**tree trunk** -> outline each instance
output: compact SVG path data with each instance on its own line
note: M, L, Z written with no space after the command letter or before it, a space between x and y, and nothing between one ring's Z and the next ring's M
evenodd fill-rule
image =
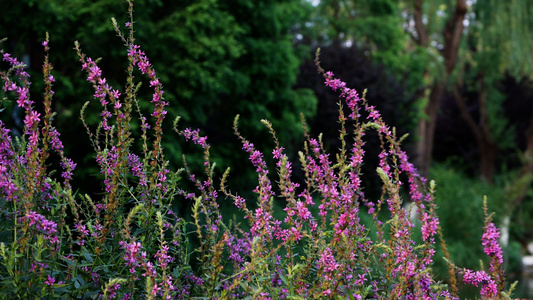
M431 163L434 141L434 137L437 118L437 114L440 102L445 90L446 82L434 83L431 89L429 100L424 110L424 116L419 120L417 129L418 138L416 146L416 155L415 162L421 175L427 177L429 172L429 168Z
M426 177L428 176L432 156L435 130L439 105L445 90L450 75L456 65L458 50L464 27L463 21L467 11L467 7L466 0L456 0L455 10L446 24L442 32L444 39L444 46L441 53L444 60L445 70L444 79L434 82L432 86L428 102L424 110L424 116L419 120L418 127L418 139L416 147L416 156L415 163L421 174ZM427 29L423 23L423 14L422 10L423 6L423 0L415 0L413 3L415 30L418 32L415 41L420 46L427 47L429 42Z
M479 94L478 99L480 110L479 134L477 135L480 158L480 164L481 178L487 181L492 181L494 171L494 167L496 160L496 156L498 151L498 147L493 138L489 123L489 117L487 100L487 94L485 84L484 73L479 73L478 76Z
M493 142L489 142L484 139L482 141L478 141L480 160L480 174L482 179L486 181L491 182L494 174L494 169L498 148Z
M458 82L454 91L455 101L463 118L467 123L469 127L473 132L477 142L480 162L480 174L481 178L487 181L491 182L494 172L494 167L498 150L498 147L494 140L490 129L487 102L487 95L485 85L485 81L483 73L478 73L478 89L479 87L478 101L480 109L480 118L477 123L468 112L464 98L461 95L462 83Z
M526 131L527 147L524 152L523 155L524 162L520 173L514 181L511 187L509 193L512 198L509 202L510 204L510 213L512 213L512 210L520 205L527 193L530 187L533 180L533 111L530 120L530 125Z
M527 147L524 151L523 156L523 164L520 172L510 185L506 187L505 195L507 204L506 211L503 215L504 222L512 217L514 210L519 207L528 193L529 190L533 181L533 111L530 118L530 125L526 131ZM517 239L525 246L529 241L530 243L531 236L522 236Z

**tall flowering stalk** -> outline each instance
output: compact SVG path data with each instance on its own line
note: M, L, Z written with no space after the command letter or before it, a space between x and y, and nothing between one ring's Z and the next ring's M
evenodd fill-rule
M485 222L484 231L481 239L485 254L490 258L490 266L488 272L484 270L476 271L464 268L460 268L449 262L463 278L463 282L480 288L480 293L481 299L510 299L510 295L515 286L515 283L511 286L509 291L505 291L506 286L505 277L503 266L503 253L498 241L500 236L499 230L492 221L494 214L488 215L487 201L485 196L484 203Z
M24 187L20 186L16 188L23 193L20 204L26 209L35 209L36 205L43 205L33 197L48 187L45 181L48 151L50 147L61 156L64 171L62 175L68 187L72 175L72 171L75 167L74 163L63 155L63 146L59 138L59 133L50 123L54 115L51 110L51 103L53 94L52 85L55 80L51 73L52 67L48 60L48 36L42 44L46 53L43 71L45 85L44 102L44 117L34 107L34 101L30 99L29 89L30 85L30 76L25 70L25 65L9 54L2 51L3 60L9 63L11 67L8 72L2 72L0 75L4 83L3 92L11 92L15 94L17 106L25 112L23 133L20 142L21 147L25 148L26 152L15 160L19 164L6 164L14 168L10 173L13 175L19 172L27 174L27 180L23 180ZM2 125L2 129L6 135L10 131ZM13 185L6 183L9 187L8 192L13 191ZM16 200L14 195L10 194L7 199ZM42 120L44 124L42 128L38 127ZM11 143L11 139L7 139L5 143ZM6 148L11 146L5 144Z
M136 43L133 34L133 3L129 1L129 9L131 22L125 24L129 32L128 38L124 36L113 18L113 24L117 33L128 49L128 75L125 96L108 84L96 62L83 54L77 42L76 48L83 70L87 71L87 80L93 84L94 90L94 99L98 101L102 107L101 115L102 119L94 135L84 122L97 153L97 161L105 178L104 182L106 195L104 200L105 210L105 227L107 232L109 226L115 221L115 211L126 204L120 201L125 199L124 194L120 193L119 185L128 185L128 178L130 171L136 177L140 179L139 185L143 191L142 198L150 202L154 202L168 192L166 180L169 172L166 168L161 144L162 134L162 125L166 112L165 107L169 104L164 101L162 85L146 55ZM151 127L147 122L140 109L136 95L138 87L134 81L134 73L135 69L146 76L153 91L151 102L155 107L151 115L155 121L152 148L150 152L147 143L148 138L147 131ZM141 123L143 146L143 161L141 162L138 155L131 152L130 148L134 142L131 129L132 119L132 113L135 105ZM109 120L113 115L115 120Z
M56 280L55 275L61 253L61 246L68 239L69 231L64 221L67 215L66 208L73 201L70 181L76 164L64 155L62 143L59 138L59 133L52 123L55 114L51 109L54 92L52 88L55 79L51 72L53 68L49 60L48 34L42 44L45 52L45 59L42 68L45 85L43 98L44 114L37 112L34 101L30 99L30 78L23 63L1 50L2 59L10 65L8 72L0 71L0 77L3 82L3 95L14 95L16 105L25 112L24 125L22 135L14 138L4 124L0 121L0 193L2 221L0 246L1 270L13 276L13 280L2 283L7 289L24 290L26 295L46 291L56 284L63 284L61 279ZM59 156L62 172L60 176L62 182L53 178L48 168L50 151L54 151ZM32 279L47 283L47 288L32 284ZM3 97L2 101L9 101L8 98Z
M129 298L145 297L152 298L164 297L170 299L180 292L183 298L190 292L181 274L194 278L186 266L174 271L171 263L188 265L187 244L182 237L184 222L171 210L171 202L176 195L184 193L177 187L178 173L167 169L168 162L164 160L162 144L163 124L166 113L162 86L144 51L136 44L133 35L133 2L128 0L130 21L125 24L129 34L124 36L116 20L112 20L117 33L127 48L128 64L126 85L123 93L109 85L96 61L82 53L80 45L76 42L76 48L82 67L87 73L87 79L94 87L94 98L101 106L101 122L94 131L83 121L96 152L96 160L100 166L104 187L102 199L94 201L86 196L84 205L74 205L85 215L76 220L75 229L78 234L77 244L85 251L96 253L98 260L83 270L91 274L96 285L105 285L105 294ZM137 94L140 84L135 81L136 71L145 77L153 91L151 102L154 108L151 114L153 122L144 116ZM115 250L125 253L122 257L123 267L114 273L103 273L102 265L107 259L116 258ZM135 153L136 137L132 131L132 123L139 121L141 130L142 153ZM82 110L82 121L86 109L88 102ZM133 116L135 110L138 115L137 121ZM148 135L153 128L153 136Z

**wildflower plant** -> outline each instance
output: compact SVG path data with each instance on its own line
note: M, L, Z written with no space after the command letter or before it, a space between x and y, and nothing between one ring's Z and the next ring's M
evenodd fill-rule
M317 67L327 86L339 93L340 153L334 158L326 152L320 137L313 137L306 132L306 141L299 157L305 176L305 182L295 182L292 177L293 164L276 137L276 130L268 120L261 120L276 144L271 154L276 166L269 167L264 154L239 132L237 115L233 128L257 175L256 199L247 199L228 189L226 184L231 178L229 168L220 180L214 177L216 165L210 161L210 144L198 129L178 129L178 120L173 124L177 133L200 148L204 156L204 174L194 174L185 163L182 169L171 171L161 143L167 104L162 84L147 55L134 39L133 2L128 0L130 21L125 24L126 32L113 19L113 26L127 49L128 63L126 85L121 89L110 86L96 60L83 53L81 45L75 44L81 66L94 90L93 100L86 103L81 115L99 167L103 186L96 197L75 194L71 182L76 164L64 153L59 131L52 125L56 114L51 111L54 78L48 57L49 38L42 43L46 53L43 65L44 112L37 112L29 94L30 79L21 62L2 50L2 59L11 66L0 74L2 81L2 101L13 101L25 111L24 132L20 137L11 135L6 125L0 122L0 223L0 289L4 297L34 298L173 299L309 299L422 299L451 299L459 297L455 277L458 272L465 282L481 286L480 297L487 298L508 298L501 249L497 243L498 231L488 216L482 241L486 254L492 258L488 272L462 269L454 265L449 258L450 280L446 283L436 281L431 266L435 259L436 247L442 246L447 257L433 196L435 183L420 176L401 147L402 140L365 98L329 72L323 71L316 56ZM382 181L382 194L374 200L365 195L361 168L365 160L365 143L368 131L375 131L381 143L377 172ZM137 94L141 84L138 78L143 78L152 91L150 116L146 116ZM220 212L219 201L232 201L245 218L234 223ZM85 122L84 111L88 105L101 107L101 122L94 128ZM192 201L192 211L180 216L172 209L174 201ZM60 176L49 169L50 153L60 158ZM403 207L409 201L419 220L411 219L411 212ZM179 180L190 180L195 188L187 191ZM141 129L138 137L133 131L134 125ZM275 203L285 203L281 210Z

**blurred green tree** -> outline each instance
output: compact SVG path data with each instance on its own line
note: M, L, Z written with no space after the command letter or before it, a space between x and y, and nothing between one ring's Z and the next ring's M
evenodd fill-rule
M362 46L363 53L377 62L383 63L390 73L408 78L409 88L419 99L408 112L417 124L417 144L414 156L420 171L427 176L435 147L435 132L438 118L443 122L454 120L455 124L445 124L450 127L457 126L461 121L462 127L446 131L453 132L447 139L439 137L439 147L450 147L450 142L458 144L463 152L476 153L475 173L489 184L498 169L499 162L508 164L516 156L497 159L502 150L507 153L521 149L519 169L504 175L508 180L506 192L501 194L500 209L502 224L509 223L509 218L519 205L523 207L532 206L523 202L530 199L530 189L533 178L533 114L528 105L523 105L506 115L503 107L511 101L509 81L515 81L523 93L528 93L532 74L533 2L525 0L509 1L488 0L484 1L449 0L425 1L382 0L372 1L344 0L322 0L314 2L317 8L311 20L303 26L303 42L316 46L335 45L346 47L353 45ZM466 164L456 164L456 168L464 170ZM444 101L446 111L439 111ZM469 157L461 157L461 162L467 161ZM452 219L456 214L452 213L448 218ZM524 224L523 217L519 223Z
M172 120L177 116L183 117L180 126L198 127L206 131L210 142L215 145L214 158L223 168L232 165L241 165L244 159L232 133L231 124L234 116L240 112L243 134L257 137L255 142L259 149L270 152L267 131L262 128L260 119L270 119L276 128L287 128L279 138L290 145L297 141L300 131L299 111L311 118L316 108L316 99L310 91L294 89L300 62L307 51L294 46L294 29L310 12L311 5L304 0L276 1L272 0L254 1L228 1L206 0L183 1L135 0L135 29L138 42L151 60L165 87L165 97L170 104L167 119L167 134L164 144L172 164L181 165L181 154L188 151L171 130ZM9 38L3 46L5 50L21 57L30 57L29 63L35 77L39 78L39 71L43 55L40 44L46 31L50 32L51 59L55 67L54 74L57 78L54 106L58 113L57 121L59 129L63 134L68 153L79 163L77 174L81 191L97 193L100 188L92 186L91 178L97 171L91 149L78 116L82 104L92 99L91 87L83 77L73 47L74 40L78 40L86 53L94 58L103 57L100 63L104 75L115 88L123 86L125 80L126 50L113 32L110 18L114 16L122 27L127 21L127 2L113 0L93 1L86 0L64 1L6 0L1 2L0 36ZM96 124L100 109L98 103L91 103L88 108L89 123ZM250 182L249 173L245 168L232 173L238 182ZM139 92L140 98L149 103L148 87L147 83ZM2 119L12 119L11 126L16 128L16 118L3 113ZM33 98L38 102L39 84L35 84Z
M515 148L515 132L510 130L508 121L501 113L505 96L502 92L502 81L508 76L520 80L531 77L532 73L531 54L532 49L531 45L533 20L528 12L533 11L533 4L529 1L517 1L505 2L492 0L476 3L467 19L469 24L464 43L459 52L458 68L452 79L451 89L460 112L475 136L479 157L479 174L484 180L491 181L495 171L497 154L502 149ZM467 107L469 103L465 96L469 92L475 92L474 102L479 108L478 118L469 112Z
M314 47L326 47L341 48L352 47L363 51L355 51L370 59L373 63L381 65L384 73L392 77L407 88L404 95L408 102L410 97L423 98L425 92L424 85L428 83L428 68L436 69L436 54L412 43L406 31L405 16L401 14L406 5L400 0L378 0L372 1L350 0L322 0L317 2L310 21L302 26L302 43L309 44ZM422 114L422 110L419 106L423 105L422 101L415 103L408 108L402 111L404 119L400 121L407 131L413 131ZM395 124L394 120L387 121ZM406 124L404 120L411 120Z
M477 141L480 160L479 167L481 177L490 180L494 171L495 157L498 147L511 147L512 136L504 132L507 124L504 119L487 116L499 112L504 96L497 90L498 82L507 74L517 78L531 75L531 19L532 2L524 0L516 1L492 1L469 2L465 0L412 1L392 0L361 1L355 0L322 0L317 2L312 21L303 26L309 43L320 45L338 44L345 46L355 45L367 47L367 53L373 60L384 64L393 74L408 78L410 90L418 95L419 100L411 115L417 124L417 134L416 161L422 173L427 175L432 157L437 114L442 98L448 93L458 95L458 104ZM474 93L481 117L478 122L464 108L462 96L467 92Z

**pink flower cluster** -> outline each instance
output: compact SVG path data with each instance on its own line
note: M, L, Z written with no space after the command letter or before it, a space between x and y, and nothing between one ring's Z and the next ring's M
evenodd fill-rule
M51 244L56 244L58 247L60 242L57 233L57 223L48 219L42 215L37 213L33 211L29 211L26 215L22 217L22 221L28 222L28 226L34 228L40 232L43 236L45 240L47 240Z
M189 128L186 128L183 132L183 136L184 136L186 140L192 140L195 144L199 145L204 149L208 148L210 146L207 142L207 137L199 135L199 129L193 130Z
M463 281L466 283L471 284L477 287L480 283L482 286L480 293L483 299L493 299L498 293L498 288L496 283L489 274L483 271L473 271L466 269L462 270Z
M108 84L106 79L102 77L102 71L98 66L91 58L87 58L86 61L84 56L81 57L82 65L82 70L86 70L88 73L87 80L93 83L93 86L95 90L94 94L94 98L99 101L103 108L100 116L102 117L102 128L106 131L110 130L111 126L108 120L112 115L110 111L108 111L107 106L109 103L108 96L115 110L119 110L122 105L119 99L121 95L119 91L114 89ZM123 114L119 114L118 118L122 118L125 116Z
M132 153L128 153L128 166L130 167L132 174L133 175L139 178L139 185L142 186L147 187L148 185L143 165L138 156Z
M502 267L503 261L503 256L501 247L498 242L499 234L499 229L491 222L489 217L486 215L486 224L484 227L484 232L482 236L482 244L484 247L484 252L491 258L490 267L490 275L483 271L474 271L467 269L463 269L459 272L462 274L464 282L475 286L482 285L480 293L482 299L494 299L503 287L504 276Z
M88 79L95 87L94 97L102 106L102 127L106 136L105 146L101 148L96 139L97 161L104 176L105 192L135 201L150 200L135 225L140 229L130 233L130 219L141 205L134 208L126 221L112 219L126 213L130 208L123 201L96 203L87 198L91 211L81 211L87 219L96 214L96 221L81 219L76 210L84 210L84 206L70 203L75 224L69 235L84 251L92 247L100 258L106 258L107 244L118 239L124 264L116 270L127 269L128 284L116 283L108 287L109 298L116 298L124 288L136 290L141 277L145 278L147 296L171 298L188 298L191 290L206 291L243 298L253 290L258 299L283 299L290 296L309 298L337 297L422 299L453 298L432 276L430 267L433 262L435 238L439 224L431 193L424 192L425 181L401 149L393 130L384 123L378 110L329 71L324 74L325 84L345 98L354 131L347 133L344 112L340 112L342 146L339 155L332 157L325 150L321 140L309 137L300 158L305 176L305 183L292 180L293 164L278 142L271 124L267 123L277 145L272 153L279 179L273 188L264 154L235 130L257 174L257 206L249 211L244 197L231 195L237 207L244 211L250 224L249 233L239 227L229 228L223 224L217 201L219 197L213 183L213 168L209 160L209 145L206 137L189 128L180 133L187 139L203 148L206 180L187 172L202 197L181 190L175 186L174 176L166 167L161 146L162 124L166 112L162 86L146 55L130 38L127 42L131 76L135 67L149 79L149 85L154 91L152 96L155 138L153 152L146 151L146 131L149 126L139 110L144 142L144 158L129 152L129 112L135 97L132 84L127 87L126 98L121 102L121 93L108 85L95 61L80 54ZM39 160L44 167L46 158L42 153L48 147L61 154L64 180L70 181L75 164L62 156L63 148L57 130L49 125L51 117L48 103L43 117L35 111L28 94L29 78L18 61L5 53L2 58L11 64L22 85L15 84L7 73L1 73L5 90L14 93L20 106L26 110L24 124L29 143L27 156L16 152L11 142L9 131L0 120L0 194L10 200L16 199L17 183L12 175L23 172L17 168ZM482 241L484 252L492 258L490 272L461 269L464 282L481 287L481 296L486 299L497 297L503 286L502 252L498 242L499 232L492 222L486 221ZM364 160L365 131L375 128L381 142L378 173L384 182L380 199L366 199L360 171ZM48 244L59 247L62 224L49 220L41 214L25 206L24 215L12 219L22 224L23 231L43 235ZM196 199L193 224L183 221L161 201L164 197L172 198L176 194ZM419 217L423 245L417 245L413 239L415 224L402 206L402 189L406 189ZM213 273L195 274L187 263L191 256L188 247L189 226L194 224L201 248L193 254L200 258L197 270ZM89 282L99 287L108 278L101 270L108 270L93 259L89 264L84 261L79 269L90 276ZM43 181L38 187L27 185L44 195L39 195L41 202L51 201L63 196L51 183ZM47 61L43 67L48 101L53 93L51 86L55 80ZM60 278L55 272L42 275L41 282L51 290L57 287L56 280ZM138 189L120 190L122 177L127 186L131 174L139 179ZM274 210L275 197L283 198L285 215L278 219ZM69 269L86 255L69 254L63 257ZM365 204L374 223L363 223L360 216L365 210ZM30 265L33 272L48 268L45 263L35 262ZM44 178L46 168L42 167L28 177ZM143 238L144 231L150 235L155 227L159 230L159 238ZM377 215L385 210L391 218L385 223ZM110 130L114 125L107 121L114 115L117 131ZM355 140L348 147L345 138L350 135ZM134 294L122 293L123 299L135 298ZM372 230L377 231L377 239L371 238ZM44 123L44 130L38 131L40 122ZM100 212L110 213L100 220ZM37 148L40 140L44 140L42 149ZM224 273L232 267L234 274ZM48 40L42 44L48 51ZM133 33L133 23L127 23ZM117 230L117 224L126 226Z
M128 56L141 72L142 74L146 74L150 80L149 84L154 90L151 103L154 103L155 107L152 114L156 121L154 129L156 139L154 142L154 150L159 156L162 130L162 125L164 118L167 113L164 107L169 104L163 100L163 93L164 95L163 87L149 61L145 53L140 48L140 46L130 43L128 51Z
M374 128L378 132L382 145L382 150L379 156L379 166L384 176L384 185L389 195L387 201L391 216L396 220L391 226L391 240L383 238L383 242L387 243L392 249L391 254L383 253L382 262L391 261L395 263L391 270L393 276L406 283L393 286L393 293L410 297L419 297L432 294L430 283L433 279L429 276L421 278L420 274L431 265L434 252L435 237L439 223L432 204L431 194L424 194L421 188L425 180L408 160L407 155L400 148L392 131L383 121L380 114L374 106L369 106L365 99L360 98L357 91L346 87L345 83L334 77L333 72L325 72L325 85L336 91L340 90L341 98L345 98L347 105L350 110L350 118L358 123L361 116L361 107L365 111L367 116L364 124L357 123L355 131L355 140L349 160L355 171L362 162L364 153L362 149L364 132L368 128ZM375 216L375 205L363 198L360 192L360 180L357 172L352 171L348 173L349 185L343 185L343 181L333 171L326 154L321 154L320 145L314 140L310 140L311 149L318 159L318 164L311 162L306 166L311 174L317 174L318 187L325 199L331 200L320 205L320 215L325 216L328 211L341 211L334 227L338 236L362 236L365 231L358 218L358 206L352 204L358 199L369 206L369 212ZM414 249L411 231L414 226L402 207L399 192L403 184L400 180L400 173L407 175L410 200L416 203L422 225L421 229L425 247L419 250L420 254ZM376 219L379 235L381 223ZM344 117L341 111L340 120L343 125ZM392 167L399 164L399 168ZM353 209L344 209L351 206ZM341 135L346 135L342 130ZM381 205L380 199L377 206Z
M133 241L130 243L125 242L121 241L119 243L122 249L126 250L125 251L124 257L123 257L126 264L130 269L129 270L131 274L136 274L136 268L140 266L141 264L140 259L142 246L140 242L137 242Z
M6 128L4 123L0 120L0 189L0 194L4 195L8 201L16 201L17 197L16 193L19 189L16 185L14 178L12 176L13 168L15 168L14 159L15 154L12 147L12 142L11 137L9 134L10 130Z
M266 163L263 158L263 154L259 151L255 149L254 145L246 140L242 139L243 143L243 148L249 155L249 159L255 167L258 178L259 185L254 190L259 196L259 207L255 211L252 222L251 232L253 237L258 236L266 237L266 241L272 241L275 233L279 231L279 226L281 222L273 218L269 203L270 197L274 196L274 192L272 190L272 185L268 176L269 172Z
M494 272L496 267L502 266L503 262L503 255L502 250L498 242L499 236L499 230L495 225L491 222L484 227L484 233L482 237L482 244L484 247L484 252L489 256L493 258L490 269L491 272Z
M41 120L40 117L40 113L36 112L33 107L34 103L30 98L29 92L30 80L30 75L26 72L24 63L20 62L8 53L3 53L3 60L9 63L15 72L15 76L21 83L20 85L11 80L9 73L0 73L1 77L4 82L4 86L3 88L4 92L14 92L17 98L16 102L19 107L25 110L24 127L24 132L28 137L29 143L27 149L27 155L31 160L35 159L38 147L39 135L38 125Z
M318 263L318 267L320 271L319 274L325 278L327 283L328 282L333 280L337 280L338 276L342 273L342 268L343 268L342 264L338 263L335 258L330 248L326 248L321 254Z
M119 154L117 148L114 146L112 146L111 149L98 153L96 159L97 162L100 166L101 173L105 176L104 183L106 192L109 193L115 188L115 184L113 183L112 178L117 168L119 161Z

